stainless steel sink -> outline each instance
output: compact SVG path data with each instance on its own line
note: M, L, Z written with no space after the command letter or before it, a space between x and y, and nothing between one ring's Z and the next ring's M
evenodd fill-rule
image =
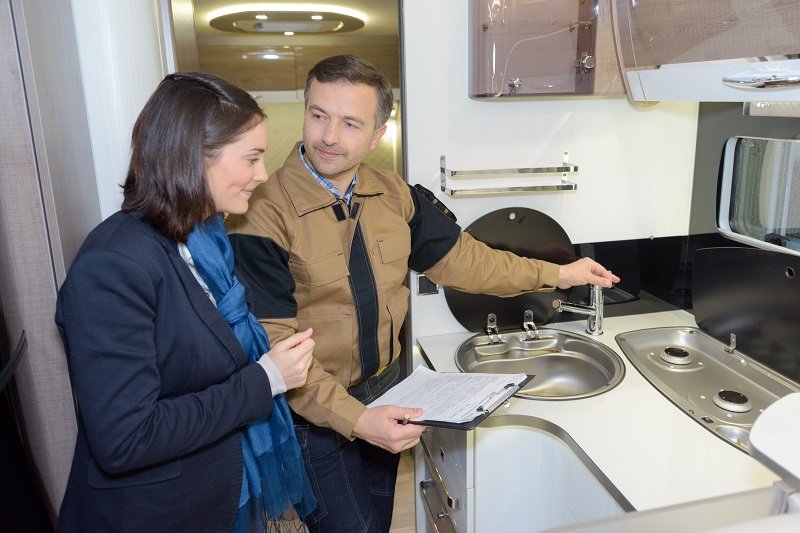
M498 336L476 335L461 344L456 354L456 363L461 372L480 373L524 373L535 377L516 395L533 399L552 400L578 399L596 395L608 391L620 383L624 376L625 368L623 361L615 352L599 342L584 336L554 329L540 329L538 337L527 340L525 332L507 333Z

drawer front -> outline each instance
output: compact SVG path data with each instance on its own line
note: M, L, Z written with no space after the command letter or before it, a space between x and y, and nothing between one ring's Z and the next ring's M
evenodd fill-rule
M423 433L420 444L426 464L426 472L425 479L430 482L430 491L436 491L441 502L442 508L457 531L467 532L468 512L467 500L468 496L468 491L466 471L466 432L441 428L431 428Z
M434 465L440 473L442 478L447 485L452 485L454 490L459 490L458 487L468 488L472 486L466 475L467 469L466 431L435 427L423 432L422 439L430 454Z

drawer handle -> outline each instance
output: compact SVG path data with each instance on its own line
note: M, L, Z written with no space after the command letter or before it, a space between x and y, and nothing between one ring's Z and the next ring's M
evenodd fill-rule
M422 501L431 524L433 527L433 533L456 533L455 527L449 517L448 513L443 511L439 512L434 516L431 505L428 499L427 491L432 487L435 494L439 494L432 479L427 479L420 482L419 489Z
M457 510L460 509L461 505L460 499L451 497L443 479L434 462L431 454L424 440L419 441L422 446L426 461L437 485L441 487L444 493L446 506L453 510Z

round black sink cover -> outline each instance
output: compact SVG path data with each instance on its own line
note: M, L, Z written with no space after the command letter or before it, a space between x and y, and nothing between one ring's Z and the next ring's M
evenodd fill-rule
M558 264L568 264L576 259L574 248L566 232L554 219L539 211L522 207L512 207L493 211L477 219L463 231L496 249L509 251L523 257L538 259ZM469 294L445 286L444 292L447 303L453 314L462 326L471 331L485 330L488 313L494 313L497 317L497 323L500 329L518 329L522 327L525 310L532 311L535 325L549 323L557 313L552 306L553 299L569 300L569 291L557 289L551 292L531 292L508 298L477 294Z

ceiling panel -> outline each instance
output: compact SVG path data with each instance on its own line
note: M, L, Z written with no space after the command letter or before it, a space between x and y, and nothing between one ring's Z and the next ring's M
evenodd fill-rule
M220 13L221 9L255 11L261 9L268 10L268 3L246 3L221 0L193 0L195 39L200 70L211 72L250 91L285 91L303 88L308 70L321 59L336 54L355 54L364 57L389 77L394 87L399 87L400 78L399 57L398 0L353 0L335 3L317 2L313 5L332 10L339 5L364 13L366 19L363 27L346 33L298 33L293 36L270 33L225 32L211 27L209 21L214 13ZM310 3L289 1L279 3L284 6ZM265 55L277 58L265 59Z

